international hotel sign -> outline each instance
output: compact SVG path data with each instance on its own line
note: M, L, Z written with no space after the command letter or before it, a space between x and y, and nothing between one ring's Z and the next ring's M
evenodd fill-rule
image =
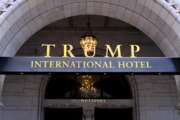
M43 60L32 60L31 63L31 68L37 69L40 68L46 69L44 68L51 69L85 69L83 70L88 69L110 69L111 71L114 69L136 69L138 68L143 69L147 69L152 68L152 67L149 61L145 61L143 60L141 61L137 59L134 60L130 59L121 59L123 60L117 59L106 59L102 58L98 57L100 58L70 58L72 59L64 58L54 58L47 60L49 59Z
M66 72L73 73L123 73L132 74L130 73L139 74L155 74L159 73L170 74L179 74L180 72L180 59L178 58L151 58L147 57L141 58L112 58L96 57L92 58L78 57L73 58L67 57L68 58L58 57L53 57L49 58L41 57L15 57L11 58L5 57L1 57L0 60L0 73L3 74L29 73L29 74L40 73L64 73Z
M70 44L62 44L62 49L63 55L58 57L51 57L51 50L57 47L56 44L47 44L45 43L41 44L41 48L43 49L45 53L44 57L12 57L14 58L6 57L0 57L0 74L10 74L25 73L29 74L40 73L97 73L110 73L143 74L160 74L158 73L165 74L180 74L180 58L174 58L152 57L136 57L141 49L140 45L134 44L127 45L130 51L129 57L123 57L123 44L119 44L113 47L109 44L105 45L104 57L96 57L96 48L97 44L96 37L91 35L87 35L82 37L80 42L84 55L83 57L78 57L73 53L74 47Z
M59 57L52 57L51 54L51 49L55 48L57 46L54 44L42 44L41 46L45 51L45 56L43 57L12 57L14 58L6 57L1 57L0 60L0 73L3 74L11 74L24 73L28 74L41 73L93 73L110 73L143 74L180 74L180 58L176 58L154 57L136 57L136 56L140 50L140 46L138 45L128 45L131 50L130 57L124 57L122 56L121 45L120 44L113 48L109 45L105 45L106 49L104 57L95 57L95 49L89 49L88 47L88 50L83 49L84 51L84 57L78 57L74 56L73 51L73 46L69 44L64 44L63 47L63 51L64 55Z

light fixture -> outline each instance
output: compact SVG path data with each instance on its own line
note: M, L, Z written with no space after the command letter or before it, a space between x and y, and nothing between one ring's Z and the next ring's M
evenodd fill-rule
M95 37L92 33L92 31L90 27L90 20L89 19L90 19L88 15L88 20L87 27L88 25L88 31L85 35L81 36L80 40L80 44L84 51L84 52L87 56L91 56L95 55L97 43L97 40L96 35Z
M93 54L94 53L95 54L97 43L97 41L96 36L95 36L91 34L87 34L83 36L82 36L80 40L80 44L84 51L85 54L86 52L89 56Z
M87 97L92 96L95 92L96 94L96 88L94 87L95 79L94 80L93 76L89 75L81 75L80 77L79 75L80 85L81 85L80 88L81 96L83 97Z

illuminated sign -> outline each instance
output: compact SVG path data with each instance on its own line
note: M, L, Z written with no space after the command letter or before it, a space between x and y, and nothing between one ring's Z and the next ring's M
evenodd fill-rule
M122 56L123 51L123 47L125 47L121 44L116 45L115 49L114 47L113 49L112 46L108 44L107 44L104 46L106 51L104 53L104 57L116 57L120 58L124 56ZM96 45L94 44L95 45L88 44L84 45L85 43L82 46L82 47L84 54L85 57L95 57L96 53ZM73 47L74 49L73 45L69 44L64 44L62 45L63 49L63 56L61 57L75 57L74 53L73 52ZM40 45L45 49L45 57L51 57L51 51L52 49L57 47L56 44L44 44ZM133 57L131 58L138 56L136 55L140 50L140 46L136 44L131 44L133 45L129 45L130 53L130 57Z
M102 57L89 57L91 58L83 57L73 57L75 58L67 57L68 58L60 57L52 57L48 58L44 57L15 57L11 58L5 57L0 57L0 74L16 74L23 73L32 74L36 73L40 74L47 73L96 73L116 73L121 74L119 73L132 74L160 74L158 73L165 74L180 74L180 58L171 58L151 57L153 58L147 57L130 58L128 57L119 58L115 58L109 57L110 58Z
M56 44L42 44L41 46L45 51L45 57L16 57L12 58L4 57L0 57L0 74L8 74L25 73L29 74L40 73L111 73L142 74L160 74L158 73L167 74L180 74L180 58L169 58L151 57L153 58L147 57L137 57L141 49L139 45L133 44L128 45L130 52L129 57L125 57L121 54L123 54L123 50L124 44L117 44L114 48L110 44L106 44L105 46L104 57L96 57L96 50L97 42L94 36L86 36L81 39L80 44L84 53L84 57L79 57L74 55L74 51L73 45L69 44L62 44L63 55L60 57L51 57L51 50L57 47Z
M137 60L128 61L124 60L120 61L116 61L108 59L89 59L80 60L72 59L71 60L67 59L64 59L60 58L62 59L53 60L49 59L45 60L32 60L31 63L31 68L35 68L36 69L41 68L64 69L81 69L79 68L84 69L139 69L152 68L151 63L148 61L135 61Z

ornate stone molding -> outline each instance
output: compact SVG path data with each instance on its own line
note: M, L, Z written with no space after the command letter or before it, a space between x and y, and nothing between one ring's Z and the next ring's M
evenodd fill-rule
M160 4L166 9L176 18L177 18L177 19L180 23L180 0L155 0Z
M0 0L0 15L1 15L9 10L10 7L17 1L19 0Z

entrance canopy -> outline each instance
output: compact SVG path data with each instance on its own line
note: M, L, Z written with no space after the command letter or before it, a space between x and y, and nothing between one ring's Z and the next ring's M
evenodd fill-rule
M134 74L180 74L180 58L175 58L153 57L148 57L130 58L126 57L122 58L114 58L108 57L110 58L102 57L94 57L90 58L82 57L76 57L72 58L68 57L67 58L61 57L52 57L48 58L42 57L12 57L14 58L6 57L1 57L0 60L0 73L3 74L23 74L21 73L29 74L42 74L53 73L51 74L58 73L113 73Z

